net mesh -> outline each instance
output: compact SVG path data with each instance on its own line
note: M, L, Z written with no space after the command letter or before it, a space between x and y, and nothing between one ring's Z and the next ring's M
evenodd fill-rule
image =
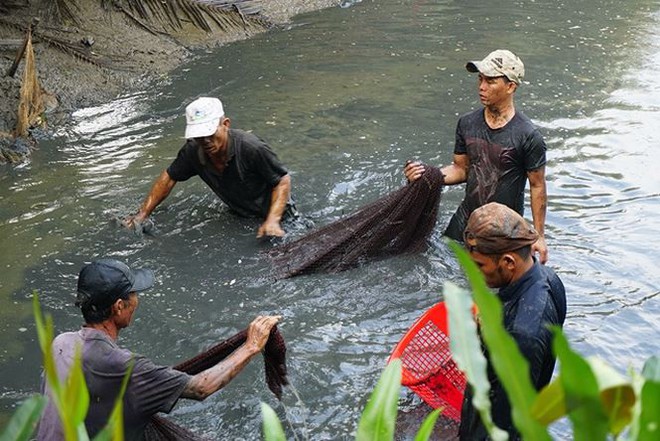
M400 357L402 364L402 385L407 386L416 393L428 404L433 408L444 407L443 415L459 422L464 391L466 384L466 378L453 361L450 346L449 337L430 319L424 324L407 344Z
M317 272L335 273L351 268L371 260L383 258L399 254L418 252L426 248L428 239L436 223L438 207L444 182L443 176L438 168L426 165L426 171L419 179L363 207L353 214L314 231L294 241L274 247L268 253L273 263L275 278L282 279Z
M270 390L281 400L283 386L288 385L286 361L286 345L284 339L278 329L274 327L263 351L265 367L266 381ZM247 340L247 330L243 330L235 335L190 359L176 365L174 369L194 375L203 371L213 366L227 357ZM145 441L208 441L209 439L200 436L184 428L169 420L155 415L145 429Z

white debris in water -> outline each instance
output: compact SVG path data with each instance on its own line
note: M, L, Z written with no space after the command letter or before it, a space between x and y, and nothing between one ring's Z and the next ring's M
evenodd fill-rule
M26 332L27 330L27 328L23 327L17 329L19 330L17 331L22 332Z
M232 279L229 283L229 284L231 287L234 283L235 285L236 279Z

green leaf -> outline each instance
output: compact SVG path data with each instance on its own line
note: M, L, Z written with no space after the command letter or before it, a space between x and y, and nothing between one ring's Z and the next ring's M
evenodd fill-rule
M528 362L521 354L513 337L504 329L501 302L488 288L481 272L465 250L456 242L449 240L449 245L455 253L466 274L471 286L474 300L478 308L480 316L482 338L488 348L493 368L506 392L512 407L512 416L514 424L521 434L523 439L536 440L547 440L551 439L545 427L533 418L531 409L537 394L530 380Z
M261 404L261 408L263 423L263 433L266 441L287 441L281 424L274 410L267 404L262 402Z
M600 393L597 381L588 362L578 354L571 350L560 328L551 327L554 334L553 347L561 363L562 371L560 377L566 398L566 406L569 413L569 417L573 424L574 439L591 441L606 440L608 432L608 419L600 400Z
M357 430L356 441L388 441L393 440L397 412L398 398L401 387L401 361L398 359L394 359L387 365L380 378L362 414Z
M647 360L643 367L642 372L642 376L647 380L655 382L660 382L660 357L654 356Z
M635 401L635 393L631 381L620 374L599 359L590 357L585 360L591 369L598 385L601 403L609 421L609 430L616 435L629 425L632 420L632 412ZM543 424L547 425L560 418L568 413L565 396L561 380L559 376L541 391L532 408L532 413L537 420Z
M531 410L532 416L543 425L546 426L567 414L564 393L560 378L555 378L552 382L547 385L540 391L535 400Z
M78 427L84 422L89 406L89 394L83 373L81 349L78 345L63 391L63 398L65 403L67 403L67 412L69 416L69 420L73 426Z
M507 433L494 425L491 416L491 404L489 398L490 385L487 373L487 361L482 351L477 329L472 313L472 300L468 292L449 282L445 282L443 290L444 296L448 311L449 319L449 331L452 356L458 367L465 373L469 383L472 387L473 395L472 403L479 412L483 423L491 438L497 441L507 439Z
M24 401L12 417L4 431L0 437L0 441L26 441L30 439L33 432L47 402L47 398L41 395L35 395Z
M414 441L428 441L433 431L436 422L443 409L444 408L437 408L430 413L425 419L422 425L415 436Z
M631 381L620 374L615 370L598 358L590 357L586 359L596 379L599 389L601 402L608 418L610 432L617 435L632 422L632 410L636 400L634 390Z
M642 373L644 380L640 395L640 401L641 407L638 425L638 441L654 441L660 439L660 359L657 357L651 357L645 364Z

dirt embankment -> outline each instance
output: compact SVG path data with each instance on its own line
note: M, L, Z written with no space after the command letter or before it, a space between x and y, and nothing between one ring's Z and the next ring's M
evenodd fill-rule
M259 15L246 14L229 17L223 30L212 19L206 17L212 28L212 32L202 31L181 13L181 29L175 31L162 22L146 22L131 11L115 7L105 11L98 1L77 1L79 9L74 11L78 22L57 23L34 6L13 9L0 18L0 123L0 162L21 160L30 154L29 144L14 141L11 133L16 125L20 86L25 62L21 63L13 78L6 75L15 58L19 46L25 34L15 24L26 26L34 18L39 18L33 37L38 79L44 92L45 120L52 129L67 120L71 112L79 108L98 104L112 99L121 93L134 90L166 74L181 64L190 60L192 51L199 48L211 47L246 38L287 22L295 15L338 5L341 0L267 0L260 2L261 11Z

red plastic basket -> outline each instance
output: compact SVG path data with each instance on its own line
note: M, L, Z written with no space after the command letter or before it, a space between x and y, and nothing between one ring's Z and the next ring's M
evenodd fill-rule
M449 341L449 333L446 307L444 302L440 302L428 310L414 323L394 349L388 361L399 357L402 363L402 385L407 386L433 408L444 407L443 415L456 421L460 421L461 410L466 380L465 376L457 367L452 358Z

